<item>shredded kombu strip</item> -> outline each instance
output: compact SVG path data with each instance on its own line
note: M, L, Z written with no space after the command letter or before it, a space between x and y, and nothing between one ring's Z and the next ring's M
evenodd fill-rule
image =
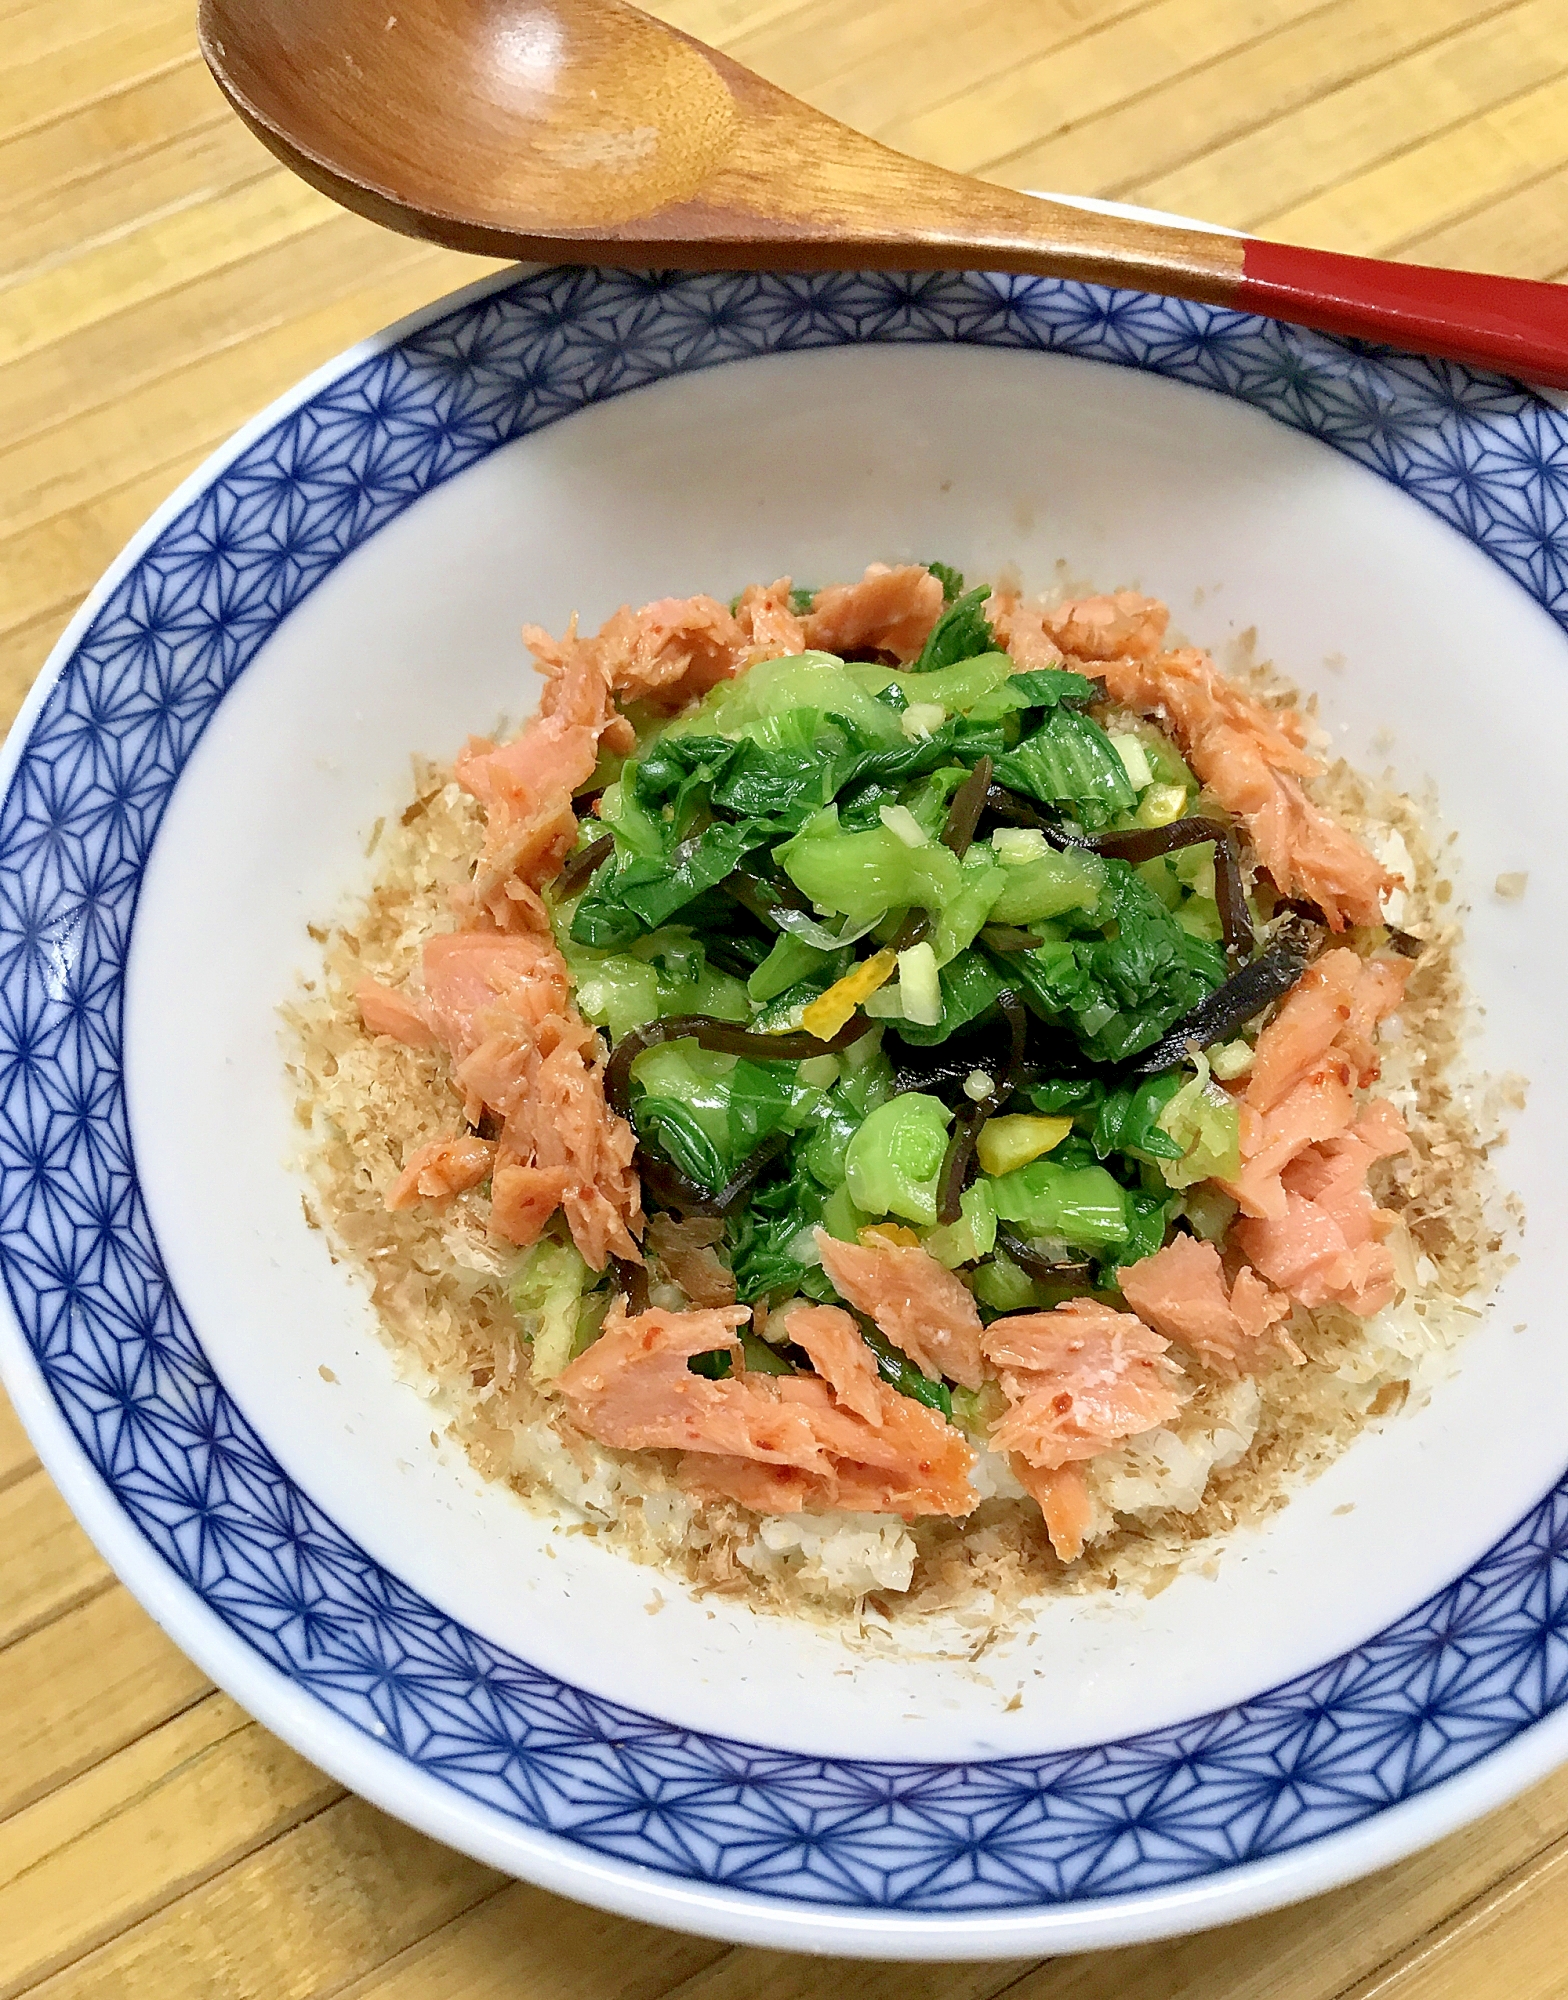
M1203 1000L1151 1048L1134 1057L1125 1074L1136 1077L1153 1075L1190 1058L1191 1051L1231 1039L1247 1022L1297 984L1315 951L1315 940L1303 930L1282 938Z
M937 1222L950 1225L959 1219L961 1196L975 1164L977 1142L982 1128L1011 1097L1023 1074L1028 1032L1027 1015L1017 996L1004 990L996 1002L1010 1029L1010 1046L1006 1069L994 1082L992 1089L967 1112L958 1112L938 1179Z

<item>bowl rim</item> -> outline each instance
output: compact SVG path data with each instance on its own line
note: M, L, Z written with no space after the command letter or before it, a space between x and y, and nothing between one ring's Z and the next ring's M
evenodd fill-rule
M415 1766L287 1678L223 1621L164 1561L91 1462L52 1395L7 1299L0 1317L0 1370L45 1466L100 1552L168 1635L255 1717L352 1789L438 1839L551 1890L637 1918L758 1944L863 1956L1003 1958L1133 1942L1217 1924L1309 1896L1399 1858L1507 1799L1568 1755L1568 1708L1559 1707L1454 1776L1301 1847L1176 1885L1085 1902L953 1915L787 1901L679 1878L602 1856L560 1835L529 1829ZM7 796L42 711L107 601L169 527L253 445L345 376L432 326L541 273L545 266L503 268L427 305L327 362L259 413L182 482L112 563L50 652L0 752L0 797Z

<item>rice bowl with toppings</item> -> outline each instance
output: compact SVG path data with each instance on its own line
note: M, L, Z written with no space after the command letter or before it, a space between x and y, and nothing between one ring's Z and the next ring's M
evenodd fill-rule
M1517 1086L1479 1098L1462 1074L1463 993L1428 812L1321 757L1321 735L1284 689L1169 641L1166 607L1134 592L1031 597L932 565L872 566L858 582L800 591L788 580L617 612L596 635L525 633L548 681L538 716L511 742L472 739L449 770L422 764L401 821L381 834L370 898L320 940L325 964L287 1011L314 1215L366 1279L390 1343L480 1471L700 1587L793 1611L1006 1614L1039 1589L1157 1588L1387 1415L1463 1332L1506 1264L1512 1216L1485 1163Z
M8 1288L0 1361L21 1416L87 1533L182 1648L268 1727L366 1798L496 1867L633 1916L772 1945L954 1960L1128 1942L1245 1916L1387 1864L1543 1777L1568 1750L1560 1678L1564 1349L1550 1215L1562 1192L1554 1000L1568 974L1551 841L1563 710L1562 539L1548 522L1563 420L1522 389L1200 309L1031 282L514 271L340 359L218 453L134 542L68 633L11 738L5 867L13 913ZM473 888L488 812L454 780L465 733L509 743L543 688L517 643L521 618L595 635L618 604L737 590L785 570L810 588L937 554L1048 609L1128 588L1172 605L1162 652L1202 646L1246 693L1297 708L1322 775L1301 782L1403 884L1382 913L1423 949L1378 1037L1379 1081L1412 1138L1367 1184L1409 1230L1416 1286L1367 1319L1309 1308L1326 1345L1277 1320L1309 1359L1251 1370L1260 1423L1233 1465L1174 1450L1204 1377L1175 1338L1183 1413L1127 1444L1118 1526L1063 1564L1036 1505L993 1494L962 1518L700 1501L679 1486L680 1450L592 1444L530 1380L535 1328L506 1297L524 1250L488 1229L483 1188L389 1213L384 1198L423 1144L502 1137L451 1088L451 1055L367 1035L353 994L369 978L423 1006L425 941L483 927L451 900ZM1534 1223L1478 1208L1475 1151L1508 1126L1498 1165ZM1008 1042L955 1080L923 1079L957 1121ZM651 1308L685 1310L644 1225ZM1254 876L1255 957L1280 913ZM1172 1503L1180 1469L1207 1490L1190 1516ZM1138 733L1094 701L1079 709L1108 736ZM1358 928L1301 933L1323 960ZM861 1007L886 1049L919 1042ZM1016 1096L997 1116L1055 1117Z

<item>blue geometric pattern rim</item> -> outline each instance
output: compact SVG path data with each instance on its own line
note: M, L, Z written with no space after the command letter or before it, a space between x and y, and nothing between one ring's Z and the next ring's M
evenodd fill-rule
M521 276L351 366L256 438L170 521L107 596L36 716L0 814L0 1273L48 1388L98 1474L164 1562L281 1675L426 1773L531 1828L673 1876L801 1903L951 1916L1123 1897L1217 1875L1366 1821L1486 1758L1568 1697L1568 1482L1464 1576L1366 1644L1248 1703L1119 1743L969 1765L860 1763L778 1752L680 1729L566 1686L454 1622L375 1563L291 1482L224 1391L171 1288L138 1186L121 1073L122 980L142 873L169 797L204 727L270 633L339 561L422 495L504 444L598 400L696 368L782 351L867 342L941 342L1052 350L1149 370L1246 401L1375 469L1457 527L1568 627L1568 418L1518 385L1213 309L1071 284L980 275L644 275L553 270Z

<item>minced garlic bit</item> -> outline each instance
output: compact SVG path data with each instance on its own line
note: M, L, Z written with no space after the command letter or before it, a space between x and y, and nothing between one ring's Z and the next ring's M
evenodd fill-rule
M903 734L912 741L928 737L941 727L946 719L946 710L938 703L916 702L909 704L900 717L900 724Z
M907 806L895 805L882 805L880 809L881 823L905 845L911 848L919 848L929 843L929 835Z
M944 1006L937 963L932 945L925 940L898 954L899 986L903 1016L911 1022L925 1026L938 1026L943 1018Z
M1501 901L1514 902L1523 898L1527 887L1528 879L1528 871L1504 872L1497 876L1494 886L1494 892Z
M1243 1038L1210 1049L1208 1053L1212 1075L1224 1081L1235 1080L1251 1069L1254 1058L1254 1049Z
M991 845L996 859L1006 865L1021 866L1042 858L1049 849L1044 833L1038 829L998 827L992 834Z
M974 1069L965 1077L963 1084L963 1091L972 1101L979 1102L991 1095L995 1087L994 1079L984 1070Z

